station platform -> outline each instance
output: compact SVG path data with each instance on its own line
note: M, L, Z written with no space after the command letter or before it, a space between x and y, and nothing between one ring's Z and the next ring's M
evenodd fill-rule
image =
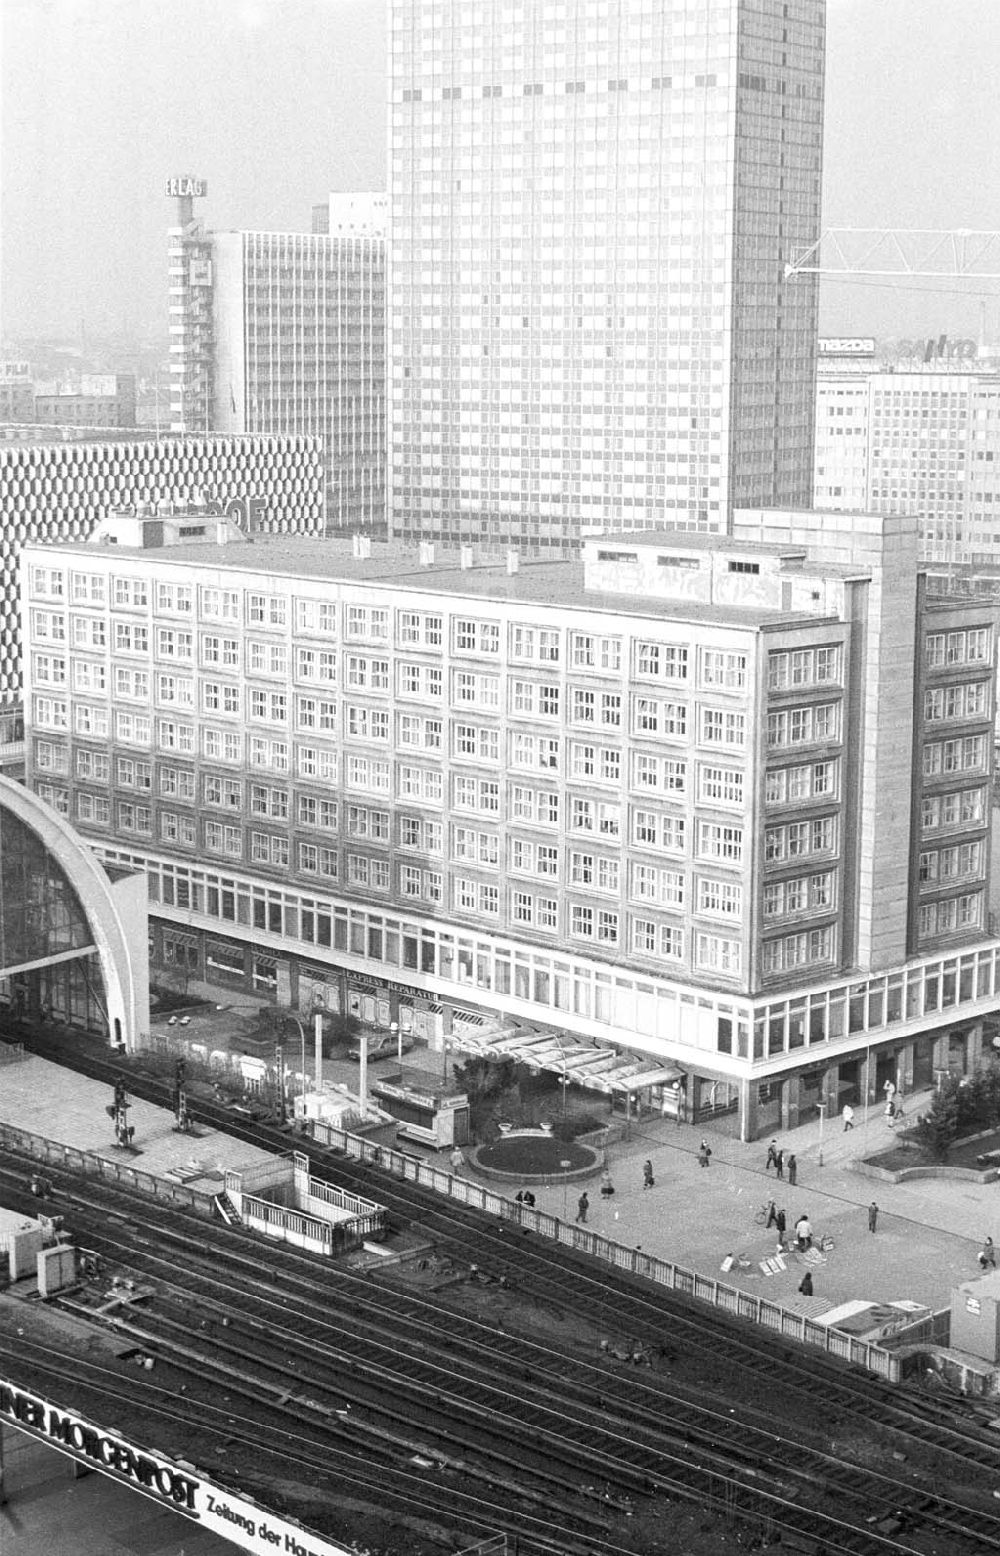
M90 1152L127 1167L181 1184L203 1194L216 1194L222 1187L226 1169L246 1169L271 1159L270 1154L200 1124L194 1133L177 1132L173 1112L140 1099L131 1100L128 1120L135 1129L133 1149L123 1149L115 1143L114 1122L104 1110L114 1100L109 1086L38 1056L27 1053L23 1059L0 1069L0 1122L72 1148Z

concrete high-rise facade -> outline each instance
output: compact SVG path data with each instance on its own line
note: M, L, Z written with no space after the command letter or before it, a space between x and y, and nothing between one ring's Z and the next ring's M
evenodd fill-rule
M922 371L826 371L818 377L817 392L814 504L820 510L910 515L917 518L922 558L947 564L996 564L1000 559L1000 479L994 473L1000 465L1000 375L983 371L951 371L943 365Z
M330 196L324 233L210 231L180 210L171 234L172 424L174 430L321 436L324 442L328 522L331 528L382 526L384 519L385 441L385 335L384 328L385 196L369 194ZM191 196L180 195L180 206L191 205Z
M599 528L629 531L664 522L699 531L726 530L734 504L805 505L811 492L816 278L784 278L792 252L819 237L825 23L823 0L493 0L394 0L390 6L389 524L398 536L512 540L556 548Z

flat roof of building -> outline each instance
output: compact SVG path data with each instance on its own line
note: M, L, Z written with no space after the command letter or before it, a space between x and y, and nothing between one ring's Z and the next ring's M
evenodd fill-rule
M256 535L251 543L185 543L153 549L120 546L98 547L82 540L60 543L57 550L82 556L111 555L138 561L258 574L361 583L506 602L539 603L637 616L655 616L694 622L709 622L751 628L787 622L837 619L829 613L795 612L775 606L715 604L692 598L598 591L584 587L584 565L581 558L542 560L519 558L517 570L508 573L505 554L492 554L463 569L457 548L445 551L437 544L433 561L422 563L418 546L395 541L374 543L369 557L355 556L352 542L335 538L282 535ZM734 541L731 537L694 535L670 529L607 537L617 550L635 546L670 546L676 550L730 550L736 555L803 556L803 548ZM825 563L816 568L817 576L868 577L866 569Z

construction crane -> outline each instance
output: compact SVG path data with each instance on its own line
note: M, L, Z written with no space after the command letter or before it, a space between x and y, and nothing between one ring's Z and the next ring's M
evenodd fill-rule
M899 277L996 283L1000 278L1000 231L834 228L825 230L819 240L801 251L785 268L786 278L796 275Z

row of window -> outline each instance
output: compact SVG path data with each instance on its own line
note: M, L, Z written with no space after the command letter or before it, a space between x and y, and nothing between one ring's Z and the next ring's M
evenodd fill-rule
M311 716L317 704L306 697L202 678L196 688L193 678L116 664L109 677L107 665L80 658L72 663L73 690L86 694L107 693L109 686L115 696L147 702L154 693L157 701L193 708L198 700L202 711L240 717L245 703L251 716L287 723L293 715L299 723ZM631 702L630 731L637 736L688 738L691 712L687 704L636 695ZM511 714L543 719L561 719L563 704L560 686L526 682L513 678L508 686L508 710ZM698 739L701 743L741 748L746 744L746 721L744 713L701 705L697 710ZM570 689L569 716L572 722L621 728L623 699L620 694L597 694L582 688ZM457 670L452 674L453 703L499 710L500 679ZM347 685L354 689L389 690L388 661L359 660L347 655ZM424 700L442 695L442 673L430 667L401 665L402 695L418 695ZM33 657L33 678L38 686L57 687L69 684L68 657L37 651ZM300 681L335 682L332 656L308 649L298 651L296 669ZM285 676L285 649L252 643L247 647L253 674ZM223 639L203 639L204 662L232 664ZM388 711L371 709L388 731ZM183 657L172 651L178 647L173 634L168 658ZM335 716L335 702L325 703L330 720Z
M945 633L929 633L926 638L925 653L925 663L928 668L940 668L953 665L970 664L989 664L991 651L991 633L988 627L976 627Z
M918 911L918 934L921 939L980 928L983 917L983 893L979 891L921 904Z
M770 807L793 803L799 804L813 800L829 801L838 798L840 763L837 759L815 763L811 763L767 770L765 781L765 801Z
M923 750L923 776L928 778L984 769L988 766L990 751L989 738L984 734L955 739L925 743Z
M195 586L71 571L68 582L64 568L32 566L29 583L32 598L89 606L111 605L117 610L149 608L152 600L158 612L194 617ZM285 631L291 619L296 632L337 637L339 605L261 592L198 587L199 619ZM563 631L514 622L506 630L506 657L514 662L559 665L563 657ZM622 666L623 638L570 630L568 634L568 663L575 669L618 674ZM688 680L691 654L687 645L638 641L633 644L633 673L641 678ZM500 658L503 633L501 623L455 616L449 622L451 651ZM699 684L737 691L747 685L747 657L744 653L704 648L698 654ZM399 610L395 612L395 641L402 647L443 650L446 624L442 614ZM342 635L345 640L389 643L392 612L383 606L344 605ZM149 624L114 621L114 645L121 652L147 652L150 639ZM59 612L35 610L32 618L35 635L54 641L65 640L65 619ZM825 672L813 658L810 678L832 680L839 675L838 649L807 651L832 657ZM193 634L161 627L158 632L174 632L188 658L193 650ZM99 632L104 623L88 618L82 632ZM101 646L95 635L92 646Z
M990 711L990 683L984 680L968 683L930 688L924 692L923 715L926 723L989 717Z
M120 830L152 837L155 819L150 806L119 799L116 810L108 797L83 791L77 795L77 816L82 822L98 826L110 825L113 812ZM651 902L663 907L681 910L685 904L684 872L633 862L629 872L630 900ZM566 865L569 885L617 895L621 892L622 868L620 859L571 849ZM501 841L497 835L455 826L451 836L451 861L489 868L499 868ZM696 881L696 911L738 919L742 911L742 885L699 875ZM560 874L558 850L514 838L508 847L512 872L556 879ZM391 825L389 813L350 804L344 807L345 837L389 844ZM207 849L236 858L244 857L244 839L241 824L220 822L204 819L201 840ZM296 819L301 826L337 831L339 818L337 801L300 796ZM259 862L288 867L292 859L288 837L250 831L250 857ZM160 835L164 840L196 846L199 841L195 817L167 810L160 815ZM287 821L287 794L252 786L251 815ZM224 780L210 780L206 786L205 803L226 810L239 809L239 798ZM422 824L415 818L402 818L412 830L400 827L400 847L406 847L408 836L428 852L442 853L442 835L411 831ZM45 785L45 798L60 811L68 811L68 794ZM384 862L382 886L389 889L388 862Z
M956 790L949 793L923 797L921 804L921 828L923 832L980 826L985 825L987 814L986 790L981 787Z
M768 748L781 748L799 745L832 742L840 739L840 721L841 705L837 702L797 707L768 712L766 730Z
M805 967L832 962L834 957L835 941L835 932L832 925L762 942L761 950L762 960L762 975L766 977L789 972Z
M931 886L940 883L950 883L963 879L974 879L982 877L985 857L984 841L978 840L937 849L922 851L919 856L918 875L921 886Z
M768 691L780 691L840 683L842 676L841 650L839 645L822 645L790 651L773 651L768 654Z
M200 731L201 753L207 760L290 774L294 755L299 777L337 779L338 753L236 730L204 726ZM149 749L156 742L158 752L194 755L196 732L192 724L117 709L113 720L114 737L119 743ZM632 753L630 789L642 792L660 792L674 797L688 794L689 764L683 760ZM742 807L744 800L744 774L741 769L696 763L697 795L702 804ZM501 812L501 779L455 773L450 776L453 807L492 814ZM392 762L349 752L344 754L344 783L349 788L367 787L386 795L392 790ZM433 804L443 803L445 776L441 769L413 768L402 762L396 765L397 795L416 797ZM560 795L546 791L523 791L511 785L512 814L519 815L518 804L523 798L540 824L558 824ZM73 714L76 734L92 739L110 739L112 724L108 710L76 703ZM41 695L35 699L35 723L38 730L65 730L66 707ZM600 772L595 772L597 757L581 750L575 772L582 778L603 777L616 782L614 752L601 759ZM518 747L516 766L551 768L546 751L536 744ZM619 807L599 801L572 800L574 812L618 814ZM476 729L471 730L459 755L481 756L485 748ZM41 741L40 767L52 759Z

